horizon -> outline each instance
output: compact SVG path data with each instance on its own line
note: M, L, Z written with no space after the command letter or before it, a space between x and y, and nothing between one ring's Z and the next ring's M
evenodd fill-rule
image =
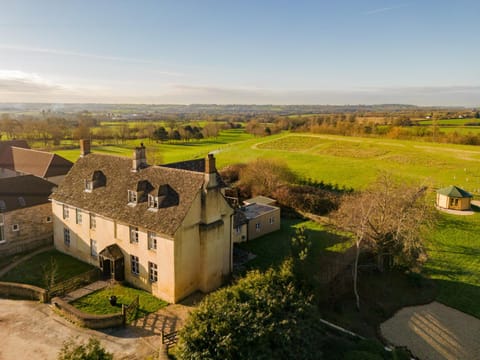
M350 0L335 3L303 0L298 2L276 1L231 3L213 0L176 2L151 0L116 2L112 0L75 2L21 0L3 4L0 20L0 93L0 98L3 103L110 104L164 104L187 105L191 104L294 105L407 104L430 107L480 107L480 70L476 62L480 55L480 49L474 46L480 34L475 17L480 11L480 3L472 0L462 0L454 3L444 0L427 0L417 3L400 0L368 0L360 3Z

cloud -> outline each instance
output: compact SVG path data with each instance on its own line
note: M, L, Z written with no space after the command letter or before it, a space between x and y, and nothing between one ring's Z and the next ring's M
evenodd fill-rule
M0 93L33 94L40 92L53 92L65 90L68 88L66 87L48 80L34 73L26 73L21 71L11 70L0 70Z
M277 89L248 86L231 87L206 84L163 84L155 90L137 89L133 93L130 86L105 86L101 87L90 83L88 87L56 82L34 73L27 73L19 71L0 70L0 98L2 102L18 102L85 103L89 102L102 103L158 103L181 104L203 103L218 104L369 104L396 103L432 106L461 106L476 107L480 106L480 85L464 86L455 85L451 86L373 87L352 88L340 90L318 89Z
M408 6L408 4L398 4L400 5L396 5L388 7L378 8L366 11L363 12L364 15L371 15L386 12L401 8Z
M154 61L138 58L134 58L114 56L103 55L81 52L59 49L45 48L26 46L22 45L0 44L0 49L32 53L66 56L102 60L112 61L116 62L133 63L156 66L160 65ZM185 75L181 73L172 71L152 69L152 72L157 74L178 77Z

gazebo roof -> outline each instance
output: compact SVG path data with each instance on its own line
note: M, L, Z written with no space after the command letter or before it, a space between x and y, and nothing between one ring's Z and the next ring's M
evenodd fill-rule
M100 252L100 256L101 256L109 260L113 261L121 259L124 257L122 252L120 248L117 244L113 244L108 246Z
M451 185L451 186L437 190L437 193L443 195L453 198L472 198L473 196L468 192L456 186Z

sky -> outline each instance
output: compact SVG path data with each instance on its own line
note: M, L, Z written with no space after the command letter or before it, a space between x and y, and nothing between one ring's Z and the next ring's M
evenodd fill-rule
M238 104L371 104L392 103L471 107L480 106L480 0L317 0L313 1L299 0L171 0L0 0L0 102L115 103L148 103L189 104L193 103Z

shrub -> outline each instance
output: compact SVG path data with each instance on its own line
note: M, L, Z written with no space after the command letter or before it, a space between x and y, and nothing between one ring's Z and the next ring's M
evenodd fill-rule
M58 360L113 360L113 355L105 350L98 339L91 337L86 344L78 344L72 339L65 341L58 355Z
M176 354L181 359L321 359L320 347L323 339L323 329L318 321L319 316L316 307L312 305L310 299L304 296L295 286L290 262L286 263L278 270L269 270L265 273L254 271L249 273L235 285L218 291L209 295L192 314L180 334L180 338Z

